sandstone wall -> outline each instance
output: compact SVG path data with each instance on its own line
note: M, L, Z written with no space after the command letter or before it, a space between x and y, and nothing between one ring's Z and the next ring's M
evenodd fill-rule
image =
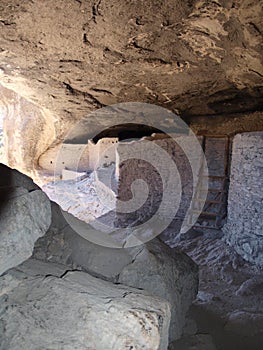
M37 160L41 154L45 152L48 147L56 138L56 134L54 122L54 116L47 110L29 101L12 91L1 86L0 83L0 93L2 121L3 137L3 144L1 162L26 174L33 177L33 170L37 164Z
M263 152L263 132L254 132L252 133L245 133L236 135L233 141L232 161L228 205L228 218L227 223L224 228L227 242L234 247L237 252L248 261L263 265L263 240L262 219L263 215L262 198L262 191L263 183L262 176L263 162L262 158Z

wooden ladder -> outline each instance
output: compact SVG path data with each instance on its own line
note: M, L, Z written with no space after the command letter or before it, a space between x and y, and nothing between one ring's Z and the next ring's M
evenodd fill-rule
M229 165L230 143L229 137L225 136L213 136L203 135L202 147L207 160L208 170L209 175L207 175L208 187L207 195L204 207L200 207L203 203L203 198L206 191L202 185L204 176L203 173L203 166L201 169L198 183L192 203L188 220L188 224L195 228L210 229L219 229L223 226L223 221L227 213L227 199L229 179ZM218 139L222 140L224 144L224 149L222 150L222 154L218 154L223 157L218 162L222 161L222 174L218 175L215 175L213 169L210 168L213 161L208 159L209 155L209 141ZM200 213L198 220L194 223L196 215Z

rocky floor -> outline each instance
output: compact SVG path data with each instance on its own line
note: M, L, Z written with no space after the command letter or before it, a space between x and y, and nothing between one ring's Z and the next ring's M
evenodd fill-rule
M101 216L105 214L110 211L106 206L102 204L98 195L98 191L96 185L94 172L88 176L84 177L77 181L73 180L67 180L51 182L48 183L43 186L42 189L49 197L53 201L59 203L62 209L72 214L76 217L88 223L96 220L96 218Z
M263 341L263 302L262 298L263 284L263 279L262 270L254 265L246 262L219 238L212 238L209 234L204 233L196 238L190 236L186 239L181 241L176 244L177 248L181 249L189 255L199 266L199 291L197 297L190 310L188 324L185 329L186 341L181 340L178 344L178 348L185 349L213 349L213 347L206 347L199 337L192 337L190 342L188 334L210 334L217 350L231 350L235 349L242 350L252 349L254 350L261 349ZM211 339L206 339L209 345Z

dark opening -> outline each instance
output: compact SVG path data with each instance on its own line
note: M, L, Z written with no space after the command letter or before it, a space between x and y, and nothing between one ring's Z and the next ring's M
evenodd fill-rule
M145 136L150 136L154 133L159 133L165 134L160 130L156 128L146 125L142 124L128 123L126 124L119 124L104 130L93 138L93 142L96 143L101 139L107 137L111 137L118 138L120 141L130 139L139 139Z

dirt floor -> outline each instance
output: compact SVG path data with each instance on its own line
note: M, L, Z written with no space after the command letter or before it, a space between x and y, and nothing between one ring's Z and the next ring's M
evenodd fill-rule
M209 233L204 233L196 237L190 236L176 244L177 249L181 249L189 255L199 266L200 275L199 290L197 297L189 312L189 319L185 329L185 336L189 337L189 334L210 334L212 337L217 350L257 350L262 349L263 339L263 301L262 297L263 285L263 277L262 270L256 266L246 262L231 248L225 244L218 233L218 238L211 238Z

